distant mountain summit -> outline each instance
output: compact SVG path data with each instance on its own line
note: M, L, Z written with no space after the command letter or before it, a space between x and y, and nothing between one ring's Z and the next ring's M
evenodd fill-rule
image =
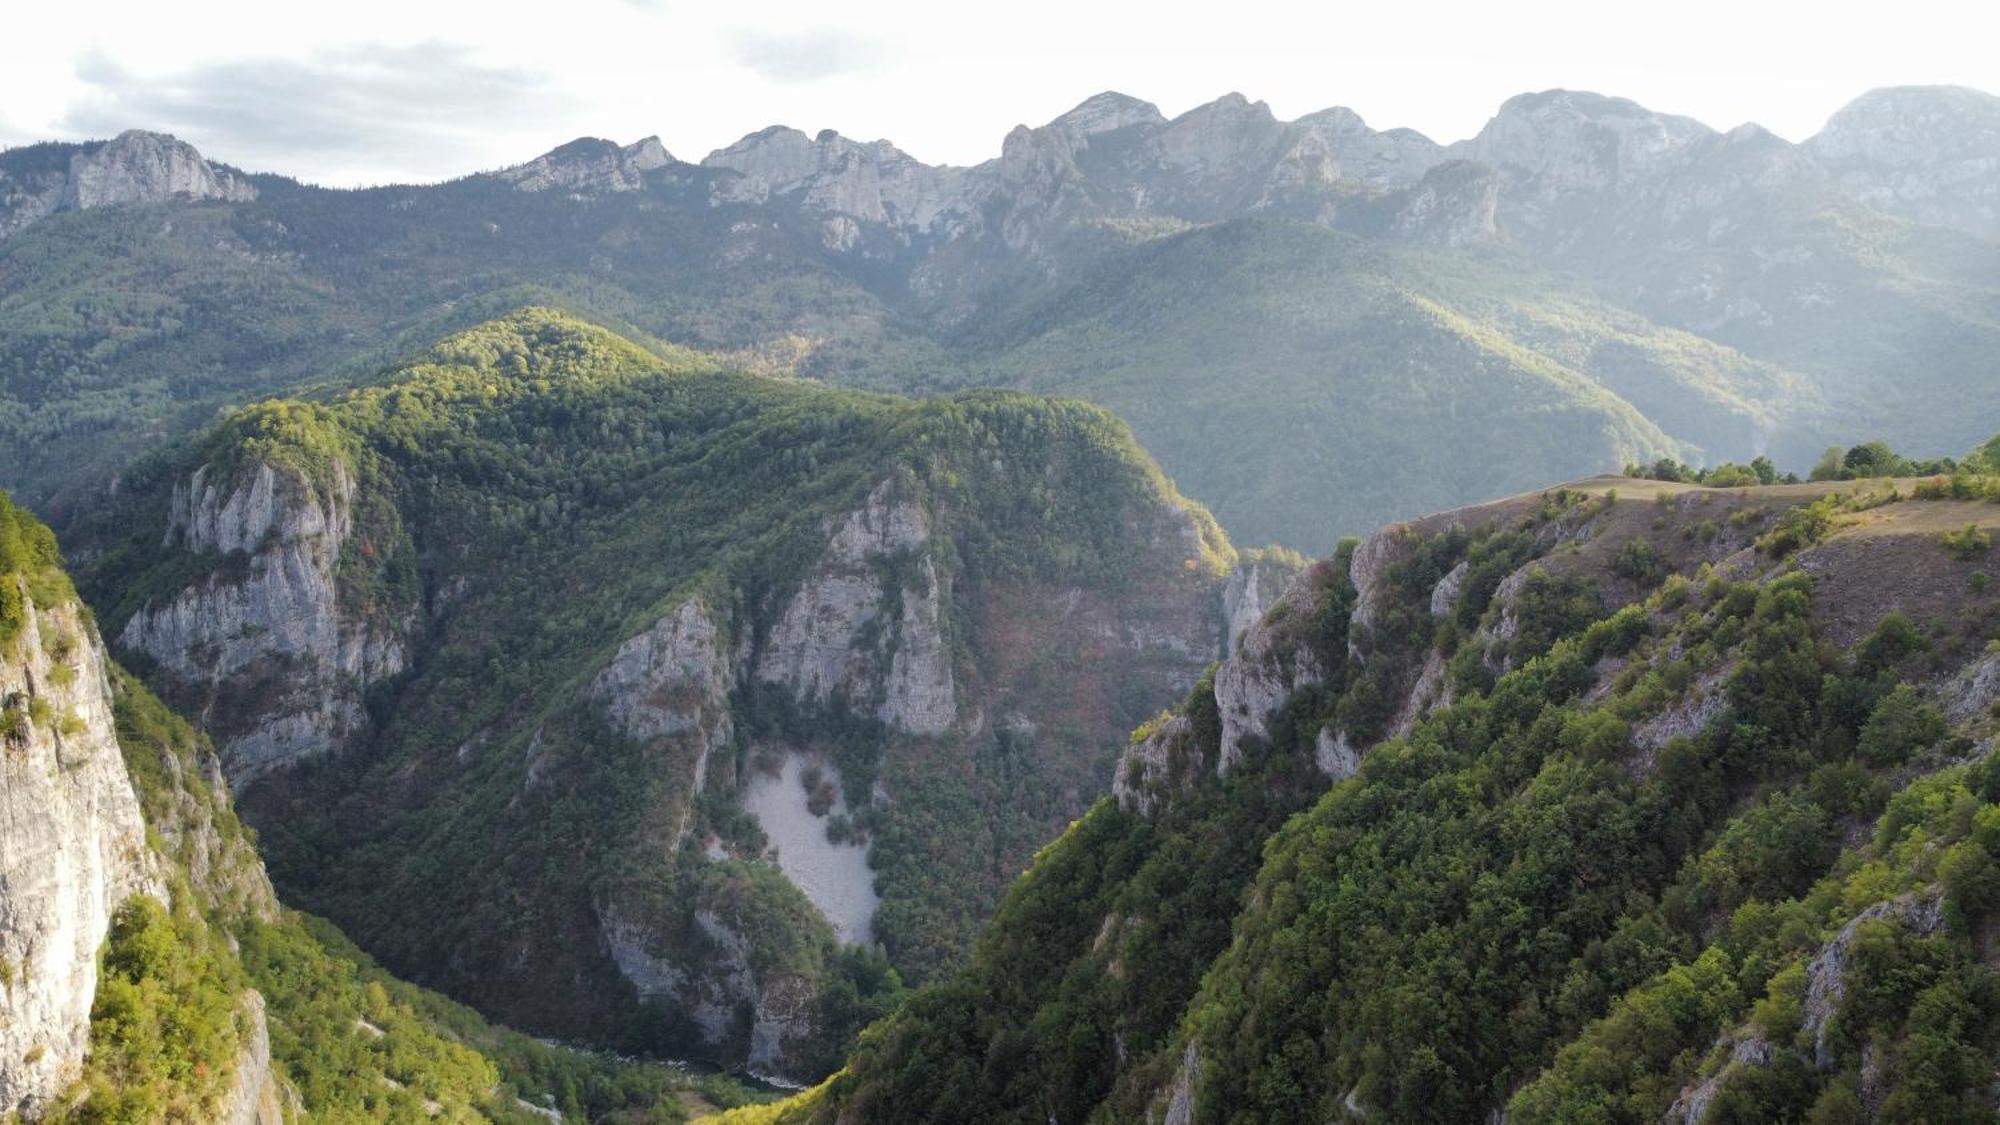
M80 145L44 144L0 154L0 238L51 214L113 205L210 200L245 202L256 199L258 190L239 172L206 161L194 147L166 134L130 130L111 140Z
M1878 89L1860 97L1833 116L1823 131L1804 145L1813 158L1831 171L1843 190L1859 201L1919 223L1956 228L1989 237L2000 236L2000 97L1963 87L1916 86Z
M493 175L526 192L558 190L582 195L639 190L644 187L644 173L674 163L674 159L656 135L625 146L598 138L581 138L561 146L529 162L498 171Z

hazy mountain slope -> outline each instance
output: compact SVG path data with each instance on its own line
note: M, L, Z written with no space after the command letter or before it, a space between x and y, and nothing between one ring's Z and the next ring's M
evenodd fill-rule
M1328 549L1340 535L1418 507L1447 507L1482 488L1512 490L1668 453L1701 461L1728 449L1757 447L1790 419L1812 418L1816 404L1808 381L1681 333L1668 331L1529 273L1503 254L1471 259L1393 248L1303 224L1257 221L1202 228L1152 239L1084 267L1082 277L969 335L967 366L975 378L1091 398L1118 412L1190 493L1208 498L1219 518L1243 537Z
M1990 1058L2000 1038L2000 989L1989 960L1996 848L1993 653L2000 608L1985 574L1999 480L1968 476L1912 499L1912 482L1713 490L1611 478L1391 526L1310 569L1174 714L1140 729L1120 766L1117 791L1051 845L1011 892L965 974L924 991L863 1037L847 1068L816 1091L742 1120L1477 1121L1505 1106L1510 1120L1991 1119Z
M1506 413L1531 461L1513 484L1610 466L1583 458L1664 434L1690 457L1806 463L1825 445L1868 432L1932 453L1978 438L1998 387L1988 358L2000 341L2000 260L1988 214L2000 177L1991 150L1991 97L1959 89L1907 88L1864 95L1804 145L1747 124L1727 132L1600 94L1554 89L1510 98L1478 136L1448 147L1334 107L1290 122L1235 94L1169 119L1145 101L1105 93L1043 125L1010 131L997 158L969 168L926 166L888 143L771 127L688 164L651 139L625 146L586 137L518 166L438 185L333 192L218 167L170 139L135 133L95 146L35 146L0 154L0 414L0 480L63 523L138 453L207 424L217 408L316 382L361 379L439 336L531 302L559 305L675 343L730 353L745 365L885 391L928 391L976 380L1059 388L1115 403L1174 474L1248 539L1277 529L1321 551L1340 533L1480 495L1467 478L1402 473L1331 443L1302 452L1341 476L1341 504L1300 507L1291 443L1255 442L1218 467L1214 437L1266 419L1298 419L1295 442L1379 416L1389 452L1482 447L1498 430L1434 405L1470 378L1532 390ZM1249 220L1303 222L1380 246L1409 305L1454 314L1357 316L1303 234L1298 248L1192 231L1159 247L1134 241ZM1372 406L1296 392L1381 371L1385 354L1408 360L1403 378L1370 381ZM1182 411L1129 378L1143 366L1160 387L1196 393L1213 414ZM1625 405L1588 401L1559 367L1613 392ZM1068 299L1103 310L1088 324L1061 328ZM1171 288L1121 274L1156 264L1175 278ZM1266 306L1294 305L1278 326Z
M533 310L463 333L364 391L262 405L229 418L194 450L132 475L122 504L79 538L99 546L90 577L123 648L215 734L285 890L337 920L386 963L537 1029L640 1049L690 1051L780 1074L823 1075L855 1029L898 994L893 966L921 979L955 964L994 897L1046 837L1103 789L1124 731L1185 689L1288 565L1264 558L1224 589L1238 556L1205 513L1183 501L1110 414L1082 404L988 392L916 402L735 373L693 353L654 354L577 320Z
M0 1094L9 1121L176 1121L268 1125L294 1120L546 1120L517 1097L579 1116L642 1112L651 1120L679 1120L689 1077L663 1068L622 1065L545 1046L487 1025L471 1012L386 976L327 925L279 908L249 832L238 822L210 745L106 657L92 621L63 576L50 533L0 493L0 762L8 774L0 793L0 902L0 960L5 979Z
M1795 371L1806 372L1828 408L1821 417L1794 420L1769 435L1775 456L1801 462L1845 432L1877 432L1908 446L1942 450L1966 447L1983 437L1982 411L2000 389L1982 356L1993 348L2000 319L2000 251L1992 241L1946 227L1917 227L1854 200L1814 157L1815 145L1795 146L1751 124L1725 133L1646 111L1630 102L1563 90L1513 98L1461 152L1496 166L1504 179L1498 222L1538 263L1586 279L1610 302ZM1878 118L1872 128L1894 135L1910 127ZM1922 103L1934 95L1914 92L1908 102Z
M535 301L568 303L689 345L748 349L743 361L836 376L864 365L877 385L907 381L912 360L936 350L892 329L880 301L749 208L709 198L711 173L679 165L647 171L649 189L593 195L527 190L487 175L429 187L328 191L265 175L252 202L144 201L52 216L0 241L0 476L37 506L73 510L81 497L144 451L207 425L220 407L331 379L359 379L448 333Z

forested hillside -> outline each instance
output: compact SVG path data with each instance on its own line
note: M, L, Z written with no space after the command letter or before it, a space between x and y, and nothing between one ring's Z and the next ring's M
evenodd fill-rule
M865 1035L844 1071L807 1095L730 1120L1476 1121L1502 1110L1510 1121L1978 1121L1995 1117L1991 1063L2000 1044L2000 980L1992 966L2000 763L1993 757L2000 609L1989 572L2000 482L1984 453L1936 478L1868 477L1864 447L1828 483L1722 488L1613 477L1392 526L1313 566L1173 712L1138 730L1121 764L1117 789L1044 850L1009 894L964 973L926 989Z
M457 335L363 390L261 404L229 417L189 452L129 473L119 503L77 531L93 557L86 583L127 658L213 734L285 894L333 919L390 966L528 1028L632 1051L693 1054L774 1074L818 1078L904 988L954 968L998 894L1044 840L1106 788L1123 732L1181 693L1220 651L1232 614L1247 620L1295 567L1282 553L1239 556L1205 513L1183 500L1109 413L1080 403L987 392L915 402L739 373L693 353L648 350L572 318L532 309Z

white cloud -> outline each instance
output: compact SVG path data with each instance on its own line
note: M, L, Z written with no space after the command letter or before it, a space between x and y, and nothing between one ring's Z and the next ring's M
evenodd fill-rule
M674 152L692 158L772 123L891 139L921 159L969 164L992 156L1013 124L1042 122L1107 87L1148 99L1172 115L1234 88L1291 117L1342 103L1380 127L1410 126L1446 142L1474 133L1508 95L1557 86L1599 90L1724 128L1753 119L1794 140L1813 133L1833 110L1873 85L1952 82L2000 92L2000 53L1990 50L1996 16L1961 0L1902 0L1893 15L1802 0L1676 0L1607 5L1598 0L1444 0L1431 4L1306 4L1293 0L1243 0L1192 19L1170 5L1037 0L955 6L920 0L759 0L755 5L674 3L670 0L576 0L564 6L477 3L473 0L345 0L340 4L272 4L267 0L83 0L20 7L0 40L0 96L17 141L102 134L140 125L172 129L230 162L340 183L441 177L522 160L582 134L629 140L657 132Z
M767 31L741 27L729 35L734 61L770 80L782 83L805 83L874 69L892 57L892 49L885 41L855 35L833 27L801 31Z
M545 76L529 69L479 64L463 46L432 42L405 46L346 46L318 49L302 59L262 58L201 64L159 76L139 75L99 52L86 55L76 68L83 90L60 123L65 132L102 137L134 126L173 133L195 142L209 154L255 170L332 169L336 179L397 174L436 178L472 170L488 159L485 123L496 115L512 120L558 120L577 103Z

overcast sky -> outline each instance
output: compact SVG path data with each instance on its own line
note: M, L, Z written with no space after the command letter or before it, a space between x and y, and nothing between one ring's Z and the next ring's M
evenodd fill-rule
M1374 127L1410 126L1446 142L1472 134L1510 94L1563 86L1617 94L1724 128L1752 119L1794 140L1810 135L1843 102L1875 85L1948 82L2000 92L2000 16L1980 0L1903 0L1891 6L1723 0L1658 3L1546 0L1414 3L1410 0L1107 4L1078 0L707 1L573 0L531 5L495 0L344 0L339 4L233 0L82 0L12 6L0 44L0 145L107 136L131 126L170 131L229 163L335 185L434 179L521 161L582 134L629 140L656 133L676 155L689 160L773 122L890 140L928 162L974 163L992 156L1013 124L1040 124L1098 90L1118 89L1177 113L1232 90L1267 102L1286 119L1339 103L1357 109Z

